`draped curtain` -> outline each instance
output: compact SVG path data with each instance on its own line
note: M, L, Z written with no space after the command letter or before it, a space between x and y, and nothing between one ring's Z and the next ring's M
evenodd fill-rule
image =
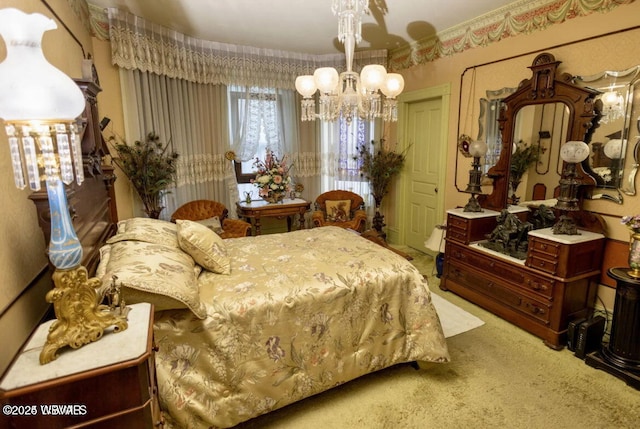
M231 209L235 206L238 196L235 176L232 165L224 156L229 142L226 87L222 85L212 85L200 84L141 71L120 69L121 76L125 121L126 139L130 141L141 139L151 131L155 131L163 141L170 142L172 149L180 154L177 164L177 180L175 188L165 195L164 201L165 209L161 214L161 218L169 218L175 209L186 202L196 199L213 199L221 202Z
M171 139L174 148L180 155L177 188L167 196L163 217L167 217L182 203L198 198L209 198L223 202L232 213L239 196L231 163L224 158L225 151L234 150L240 159L247 160L255 154L256 123L264 121L271 147L280 154L287 154L293 165L294 182L304 184L303 197L312 201L324 189L337 189L343 182L338 178L331 187L320 179L326 174L339 178L335 173L345 169L337 164L346 160L332 155L346 152L330 152L333 143L320 147L321 124L300 121L300 98L294 90L295 77L312 73L316 68L329 66L343 72L346 65L344 54L313 55L219 43L191 38L173 30L146 21L127 12L110 7L108 11L112 62L121 68L127 138L139 139L152 130L167 140ZM387 50L355 52L353 70L358 71L366 64L387 64ZM241 111L234 111L229 89L239 87L249 101ZM322 139L338 140L337 130L326 128ZM251 99L251 88L268 89L262 97ZM275 103L266 101L271 97L275 97ZM350 182L348 188L359 187ZM354 189L367 200L368 196Z

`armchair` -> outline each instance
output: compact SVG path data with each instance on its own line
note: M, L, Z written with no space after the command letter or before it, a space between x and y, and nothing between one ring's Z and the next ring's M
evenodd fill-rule
M232 219L228 218L228 209L221 203L211 200L195 200L184 204L177 209L171 216L171 221L174 222L179 219L195 221L199 222L209 220L218 217L222 230L219 234L222 239L249 236L251 232L251 225L244 221L237 219Z
M365 227L367 216L363 208L364 204L362 197L350 191L338 190L332 190L324 193L318 196L315 201L315 210L312 215L312 220L314 227L329 226L336 226L344 228L352 229L359 232L363 232Z

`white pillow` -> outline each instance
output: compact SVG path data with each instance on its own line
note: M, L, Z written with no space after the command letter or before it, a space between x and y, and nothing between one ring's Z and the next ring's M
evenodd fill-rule
M226 246L222 238L205 226L193 221L185 220L175 220L178 227L177 237L179 246L182 250L187 253L200 265L204 268L215 273L224 274L230 274L230 260L228 256Z

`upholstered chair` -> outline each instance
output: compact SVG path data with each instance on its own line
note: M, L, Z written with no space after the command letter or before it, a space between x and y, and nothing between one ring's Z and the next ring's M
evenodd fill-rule
M349 191L339 190L332 190L324 193L318 196L315 201L315 210L312 215L312 222L314 227L331 226L336 226L344 228L352 229L359 232L363 232L365 228L367 216L363 208L364 206L363 198L357 194Z
M219 234L221 238L231 238L249 236L251 232L251 224L242 220L228 218L228 210L222 203L211 200L195 200L184 204L177 209L171 216L171 221L182 220L189 220L201 223L209 227Z

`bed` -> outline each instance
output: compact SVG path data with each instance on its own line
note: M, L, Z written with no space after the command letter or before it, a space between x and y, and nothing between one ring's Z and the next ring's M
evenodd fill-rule
M410 263L400 256L349 231L334 226L278 234L222 240L204 226L190 221L167 222L135 218L118 222L118 231L100 251L101 259L97 272L105 287L116 277L125 302L151 301L157 309L153 333L158 349L155 357L160 401L168 428L226 428L326 390L368 373L404 362L449 362L449 356L439 319L432 304L427 282Z

